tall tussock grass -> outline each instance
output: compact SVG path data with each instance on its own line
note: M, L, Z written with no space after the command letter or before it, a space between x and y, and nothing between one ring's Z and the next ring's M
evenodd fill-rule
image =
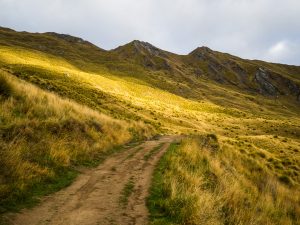
M12 93L13 91L11 86L8 81L3 77L5 76L0 76L0 98L5 98L9 97Z
M214 136L203 136L184 139L179 145L173 144L165 155L161 160L153 178L153 185L151 189L151 194L148 200L148 205L151 212L152 224L168 224L207 225L225 224L232 225L270 225L272 224L285 225L300 224L300 193L298 189L281 184L275 177L266 170L255 171L251 166L243 161L243 157L237 152L229 151L218 144L218 139ZM251 176L244 175L251 173Z
M66 179L74 177L73 169L80 165L95 165L116 146L120 146L133 140L148 138L153 132L152 128L139 122L127 122L114 119L71 101L59 97L53 94L41 90L29 84L12 77L2 71L0 75L0 164L0 212L12 209L18 204L26 201L33 192L50 188L46 185L64 185L68 183ZM43 189L38 187L44 185Z

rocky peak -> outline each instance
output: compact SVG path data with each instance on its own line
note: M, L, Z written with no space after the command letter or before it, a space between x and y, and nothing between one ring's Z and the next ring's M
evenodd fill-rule
M190 55L200 57L200 58L206 55L214 53L212 52L214 51L209 48L205 46L201 46L203 47L199 47L194 50L190 53L188 54Z
M72 43L90 43L86 41L81 38L76 37L66 34L61 34L53 32L49 32L45 33L45 34L59 38Z
M150 53L150 55L156 56L161 55L163 51L160 49L147 42L140 41L136 40L135 39L132 43L132 44L138 51Z

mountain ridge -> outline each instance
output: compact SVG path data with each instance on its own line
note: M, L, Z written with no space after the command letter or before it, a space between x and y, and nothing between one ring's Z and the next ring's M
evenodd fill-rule
M60 34L53 32L40 33L18 32L8 28L0 28L0 44L18 46L33 49L60 56L71 62L80 69L84 67L80 65L82 60L95 65L95 68L103 67L111 71L125 71L126 76L139 76L139 79L145 80L154 85L159 85L176 94L182 95L180 89L171 82L175 81L186 84L180 87L186 89L184 97L191 96L198 98L195 94L191 93L188 89L200 86L205 83L205 79L209 79L222 85L229 85L233 88L237 87L242 91L257 93L267 96L294 95L296 100L300 101L300 66L296 66L264 62L265 61L243 59L233 55L216 51L204 46L197 48L186 55L181 55L163 50L147 42L136 40L111 50L105 50L91 43L80 38L65 34ZM163 85L157 81L158 76L166 80L166 84ZM147 77L143 74L147 72Z
M20 33L35 34L45 34L60 37L63 39L67 39L67 37L71 37L70 38L79 40L79 42L84 42L89 43L102 50L107 52L111 52L123 46L127 45L131 43L145 43L152 46L153 47L162 51L170 53L179 56L187 56L199 49L205 49L208 51L218 52L220 51L214 50L209 47L205 45L196 47L196 48L185 54L180 54L166 50L164 50L154 45L147 41L135 39L129 42L122 45L120 45L114 48L108 49L101 48L101 47L80 37L65 33L51 32L35 32L19 31L6 27L0 26L0 30ZM245 60L257 62L262 62L274 64L278 65L282 65L294 67L300 67L300 65L290 64L281 63L269 61L265 61L257 58L258 59L251 59L243 58L230 54L232 53L224 52L219 52L221 53L226 54L230 56Z

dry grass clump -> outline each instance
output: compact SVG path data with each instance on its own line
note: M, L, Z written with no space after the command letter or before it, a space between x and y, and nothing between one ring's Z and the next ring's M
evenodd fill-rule
M280 225L299 224L300 220L300 215L299 190L286 186L278 182L276 178L264 170L255 170L253 165L248 164L243 161L243 157L236 152L228 152L222 148L216 148L217 139L213 139L208 136L193 138L189 138L182 141L179 146L173 144L162 159L155 173L150 197L148 202L152 218L152 224L231 224L256 224L276 224ZM251 177L246 176L251 172Z
M0 81L5 81L5 87L9 87L10 95L0 101L0 198L0 212L13 206L15 202L20 203L32 193L31 189L40 184L55 183L60 176L67 176L66 174L72 168L77 165L93 165L103 158L113 147L122 145L135 139L141 139L151 136L153 132L152 128L136 121L131 123L114 119L104 115L71 101L62 99L54 94L45 92L29 84L11 77L3 72L0 76Z
M12 93L12 88L8 81L2 76L0 76L0 98L5 98L9 97Z

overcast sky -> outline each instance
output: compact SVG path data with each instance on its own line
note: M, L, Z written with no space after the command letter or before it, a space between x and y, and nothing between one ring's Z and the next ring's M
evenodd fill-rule
M19 31L42 32L52 31L60 33L65 33L81 37L105 49L111 49L136 39L149 42L157 47L180 54L186 54L200 46L207 46L215 50L226 52L246 58L259 59L275 62L300 65L300 0L0 0L0 26L8 27Z

